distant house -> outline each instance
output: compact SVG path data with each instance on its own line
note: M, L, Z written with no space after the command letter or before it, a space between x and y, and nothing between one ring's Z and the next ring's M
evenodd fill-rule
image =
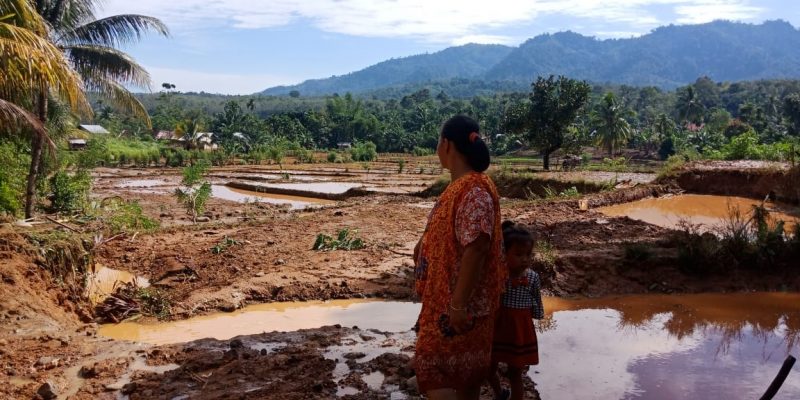
M111 134L108 130L103 127L99 125L94 125L80 124L79 127L80 130L88 132L92 134Z
M337 143L337 148L340 150L347 150L352 148L352 143L350 142L341 142Z
M155 141L156 140L171 141L182 141L182 138L177 136L175 132L174 131L170 131L162 130L163 131L158 131L154 136Z
M87 141L84 139L73 138L68 140L69 145L69 149L74 151L77 150L81 150L85 149L87 145Z

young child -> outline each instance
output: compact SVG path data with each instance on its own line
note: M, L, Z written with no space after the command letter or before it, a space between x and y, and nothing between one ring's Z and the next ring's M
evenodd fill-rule
M539 361L537 339L532 319L543 319L544 313L540 290L541 285L539 275L530 269L534 240L533 234L522 226L506 220L502 225L506 265L509 271L509 276L497 315L492 352L492 370L488 379L497 400L522 400L524 393L522 376L530 365L537 365ZM508 376L511 386L510 391L502 388L497 372L499 362L505 363L508 367Z

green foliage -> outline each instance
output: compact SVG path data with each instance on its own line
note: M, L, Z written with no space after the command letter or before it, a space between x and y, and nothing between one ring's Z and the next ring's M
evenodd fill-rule
M758 137L754 131L751 130L730 139L732 140L722 148L722 152L727 160L754 159L760 158L758 147Z
M338 161L338 156L336 152L334 151L330 151L327 155L327 161L330 163L334 163Z
M105 203L104 206L106 217L103 218L106 226L112 234L127 232L153 232L159 228L159 222L144 215L142 208L137 200L129 201L113 201Z
M206 203L211 196L212 192L212 187L210 183L203 180L208 168L206 163L203 162L183 168L183 178L182 183L185 187L175 189L175 196L179 203L183 205L187 212L192 218L193 222L197 222L197 217L204 212Z
M350 151L352 160L358 162L364 162L375 161L377 158L377 149L375 143L369 142L362 142L354 144Z
M0 141L0 174L0 214L5 213L16 215L22 210L26 181L25 179L30 161L30 156L23 150L21 145L11 141Z
M144 288L138 287L136 293L136 298L139 302L142 314L156 317L161 320L167 319L171 314L171 302L166 294L159 289L151 287Z
M403 173L406 162L404 159L400 159L399 161L398 159L398 174L402 174Z
M537 240L534 246L534 254L535 260L543 265L549 269L555 268L558 257L557 251L550 241L546 240Z
M591 114L591 123L597 134L596 142L607 149L609 157L613 157L615 149L620 149L632 135L633 131L627 119L632 117L632 111L620 105L613 93L609 92L603 98L600 104Z
M507 110L505 118L505 125L508 130L523 135L530 144L541 152L543 156L544 168L549 170L549 156L564 145L568 127L575 122L580 110L585 106L589 99L590 87L586 82L582 82L561 76L557 79L552 75L547 79L540 77L533 83L528 102L514 104Z
M241 242L227 236L225 236L223 240L210 249L212 254L220 254L226 252L229 248L234 246L241 245Z
M73 174L70 174L64 171L57 171L51 178L49 184L50 191L48 198L50 201L49 209L54 212L73 212L81 210L85 207L91 187L91 177L87 171L80 170Z
M755 206L749 213L744 214L737 208L730 209L727 220L718 230L716 235L709 233L701 233L699 227L684 222L673 240L679 250L678 262L683 271L701 274L726 271L733 267L761 270L772 270L784 267L796 267L797 245L797 238L785 232L785 221L771 221L769 211L762 205Z
M412 154L415 156L420 157L432 155L434 154L435 150L425 147L421 147L415 146L412 151Z
M338 231L335 239L332 237L322 233L318 234L312 249L316 251L347 250L358 250L366 247L362 239L357 237L358 231L356 230L352 231L349 229L342 229Z

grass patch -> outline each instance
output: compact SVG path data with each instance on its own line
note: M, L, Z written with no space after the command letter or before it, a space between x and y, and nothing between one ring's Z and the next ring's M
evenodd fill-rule
M227 236L225 236L223 240L213 247L210 250L212 254L220 254L226 252L229 248L234 246L241 245L241 242Z

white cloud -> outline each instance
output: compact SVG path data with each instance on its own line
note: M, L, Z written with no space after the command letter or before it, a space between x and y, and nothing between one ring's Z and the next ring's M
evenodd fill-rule
M761 8L739 4L731 4L721 1L710 1L699 4L695 4L676 7L676 13L680 16L676 22L683 24L699 24L721 19L728 20L748 20L756 17L763 11Z
M190 70L145 66L150 74L154 90L158 89L164 81L175 84L178 90L184 92L193 91L197 92L204 91L210 93L239 94L250 94L273 86L300 81L298 78L282 76L258 74L236 74L205 72Z
M623 24L621 31L643 33L660 24L677 21L662 20L648 8L654 6L671 9L681 19L676 22L685 23L701 22L716 19L751 19L757 17L761 9L750 5L747 0L492 0L278 0L160 0L108 0L103 13L141 13L160 17L177 30L225 26L246 29L279 27L298 21L307 21L323 31L356 36L381 37L409 37L430 42L449 43L460 43L469 38L488 39L498 29L524 23L531 23L555 14L592 20L606 24ZM494 36L498 40L506 40L504 36Z

